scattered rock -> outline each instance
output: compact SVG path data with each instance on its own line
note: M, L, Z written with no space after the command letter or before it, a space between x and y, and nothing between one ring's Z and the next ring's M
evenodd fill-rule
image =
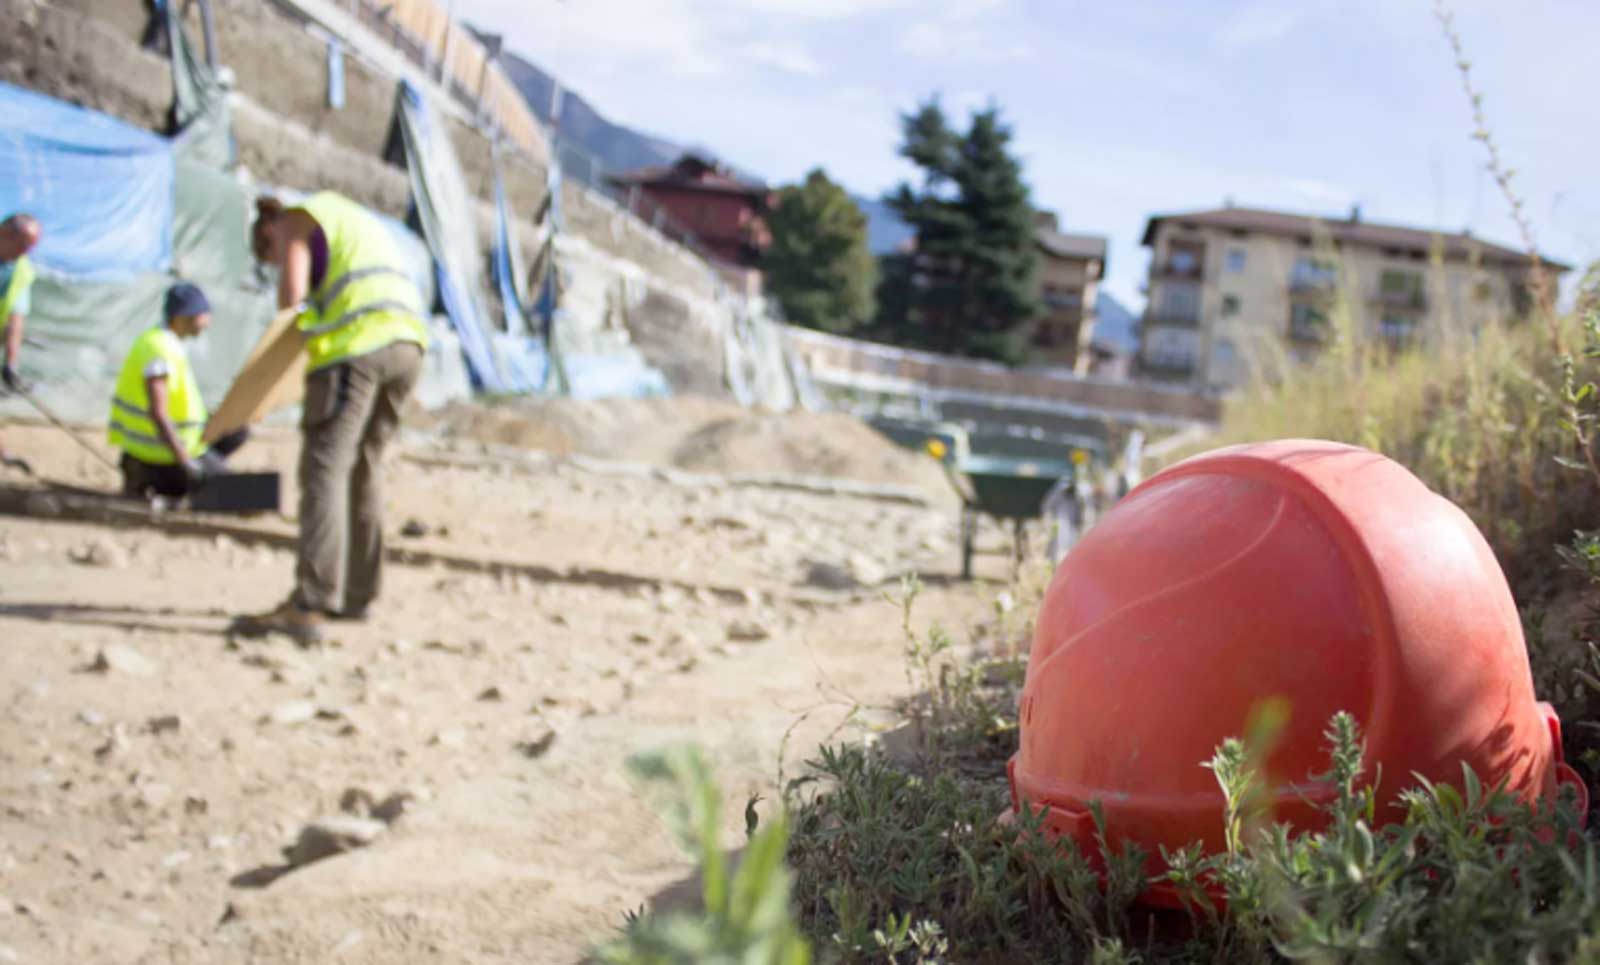
M408 520L401 526L400 535L407 538L421 538L427 536L431 529L424 523L419 520L413 518Z
M490 686L478 694L476 699L480 701L489 702L498 702L504 700L502 691L496 686Z
M218 851L231 849L233 842L231 837L221 834L209 836L206 843L208 850Z
M638 646L647 646L653 642L651 636L642 632L636 632L630 635L630 642Z
M756 620L750 619L741 619L729 624L726 631L728 639L733 642L748 643L760 642L770 639L772 634L768 627Z
M157 665L130 647L120 644L111 644L100 649L95 659L88 668L91 672L102 673L116 672L133 676L149 676L155 672Z
M101 726L105 723L106 719L104 714L92 709L86 709L79 712L78 719L81 723L93 727Z
M553 745L557 737L556 729L545 727L534 734L528 739L517 743L516 747L525 757L536 759L548 752Z
M284 855L290 866L299 867L338 854L370 845L387 830L387 825L378 820L347 815L333 815L316 820L302 829L294 845L283 850Z
M263 723L270 723L286 726L294 726L311 720L317 716L318 711L315 704L306 700L296 700L278 706L263 718Z
M149 733L157 735L178 732L183 727L183 718L177 714L169 714L150 718L146 724L146 728Z
M119 722L112 727L108 733L105 743L95 749L94 754L96 760L103 762L125 751L128 745L125 725Z
M465 745L466 739L465 731L458 727L451 727L438 732L430 739L429 744L449 748L459 748Z
M113 569L127 568L129 561L129 555L126 549L108 536L101 537L75 551L71 555L72 561L81 565Z
M137 920L144 925L151 927L159 927L162 921L161 916L157 913L148 909L142 909L136 915Z
M169 854L161 860L162 868L171 869L176 868L186 863L191 860L193 856L191 852L184 850L180 850Z
M839 565L823 561L809 561L806 568L805 585L819 589L839 591L853 590L859 588L860 584L850 571Z
M206 798L194 795L186 795L184 802L184 808L185 814L192 816L201 816L206 815L209 811L209 803Z
M876 560L862 553L850 554L846 564L850 574L854 581L866 587L872 587L880 585L887 579L888 573L886 568Z
M392 794L371 808L370 813L371 817L381 821L387 825L391 825L400 818L411 811L419 799L418 795L411 791L399 791Z

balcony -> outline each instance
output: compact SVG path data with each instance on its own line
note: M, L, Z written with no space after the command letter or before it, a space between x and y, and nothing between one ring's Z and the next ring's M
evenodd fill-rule
M1330 327L1327 321L1320 319L1292 319L1288 327L1288 336L1291 341L1307 345L1321 345L1329 341Z
M1198 280L1202 278L1203 273L1199 262L1184 261L1169 261L1164 263L1152 265L1150 273L1152 279L1169 279Z
M1337 279L1330 276L1297 276L1290 279L1288 288L1292 296L1303 297L1327 297L1332 295L1337 287Z
M1142 318L1142 325L1146 328L1153 326L1165 327L1198 328L1201 322L1199 311L1186 312L1170 309L1155 309L1146 312Z
M1140 356L1140 366L1142 370L1153 375L1172 377L1185 377L1193 375L1198 364L1194 356L1173 354L1157 354Z
M1373 301L1384 309L1423 312L1427 310L1428 302L1426 294L1421 289L1391 289L1387 290L1381 289L1373 295Z

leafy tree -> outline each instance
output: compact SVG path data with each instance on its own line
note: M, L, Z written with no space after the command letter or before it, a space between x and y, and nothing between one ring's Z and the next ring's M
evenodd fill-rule
M964 136L952 130L936 97L902 118L903 142L899 152L923 171L920 185L903 183L884 199L916 232L915 252L885 263L879 336L933 350L1019 363L1028 355L1034 321L1039 313L1033 208L1019 162L1010 152L1011 131L994 107L974 113Z
M773 240L765 256L766 284L781 305L788 319L797 325L843 334L857 331L873 318L876 266L867 241L867 218L843 188L831 181L821 169L815 169L799 184L783 188L769 220Z

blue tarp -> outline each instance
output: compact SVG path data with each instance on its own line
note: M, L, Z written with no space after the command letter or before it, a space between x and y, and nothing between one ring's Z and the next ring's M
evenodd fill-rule
M528 312L518 291L518 280L512 252L511 223L502 179L497 165L495 172L496 234L491 257L491 266L507 319L507 329L512 332L521 332L527 329Z
M467 187L447 131L438 125L424 94L410 83L402 80L399 101L413 205L426 240L434 256L439 299L460 339L475 386L489 393L527 392L535 387L502 370L486 325L488 318L478 286L478 262L482 250L476 232L473 198Z
M22 210L38 217L45 231L33 258L42 268L88 280L119 280L141 272L165 272L171 264L175 166L173 149L167 140L109 117L0 82L0 172L0 217Z

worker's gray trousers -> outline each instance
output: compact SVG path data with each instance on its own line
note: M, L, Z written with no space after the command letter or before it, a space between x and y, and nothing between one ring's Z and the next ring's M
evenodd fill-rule
M383 553L381 467L382 454L399 427L402 410L422 371L423 350L411 342L399 342L312 373L307 378L301 427L303 436L299 470L299 541L296 600L301 607L334 613L363 611L379 593Z

